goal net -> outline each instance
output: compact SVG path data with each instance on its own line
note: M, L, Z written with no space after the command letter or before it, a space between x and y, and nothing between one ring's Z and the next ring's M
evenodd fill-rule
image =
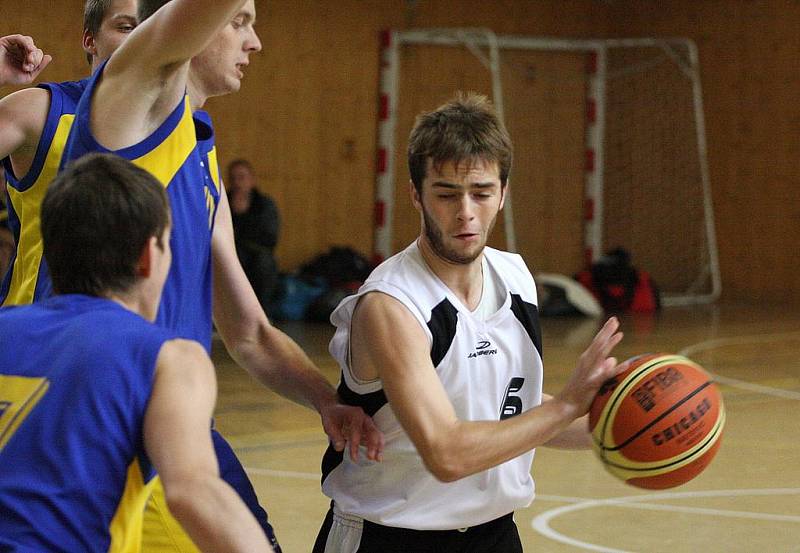
M383 33L376 198L375 257L384 258L406 246L419 233L419 218L408 200L408 174L405 155L408 136L417 113L431 110L451 98L457 90L473 90L491 97L507 125L516 149L509 198L490 245L519 252L534 272L576 273L610 249L621 247L629 252L635 267L648 271L660 289L665 305L714 301L721 292L707 164L699 69L694 44L685 39L567 40L526 37L495 36L491 31L468 29L431 29Z

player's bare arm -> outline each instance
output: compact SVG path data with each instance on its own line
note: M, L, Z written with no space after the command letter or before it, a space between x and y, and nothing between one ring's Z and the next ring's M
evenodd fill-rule
M357 460L359 443L366 446L368 459L379 459L383 448L383 438L371 419L358 407L346 406L339 403L336 391L297 344L287 335L270 323L259 303L236 255L231 216L227 196L222 190L212 238L212 253L214 274L213 309L216 326L231 355L236 362L265 385L288 399L317 410L320 414L324 428L337 450L342 450L349 443L351 458Z
M244 4L246 0L171 0L136 28L121 47L111 56L94 95L91 115L92 131L97 139L104 147L114 150L136 144L155 131L183 98L187 86L190 59L200 53L211 42L217 32L232 21Z
M383 293L370 293L360 300L353 317L351 340L352 365L356 377L362 380L380 378L393 411L415 445L428 469L441 481L453 481L490 468L550 441L586 412L593 396L603 382L621 370L609 353L621 338L616 319L609 320L580 359L572 379L558 396L520 415L501 421L463 421L458 418L430 360L429 341L418 321L399 301Z
M49 91L38 88L31 88L14 92L0 100L0 159L10 156L15 173L19 176L26 174L32 163L41 133L45 125L49 103ZM0 86L30 84L50 62L52 58L36 46L31 38L23 35L12 35L0 38Z
M0 159L10 156L15 174L19 176L25 175L31 167L38 145L39 140L45 125L49 108L50 94L47 90L39 88L30 88L15 92L0 100Z
M232 488L219 477L218 466L209 431L209 424L216 399L216 382L212 364L202 347L193 341L173 340L164 345L159 354L152 394L145 417L144 428L145 447L162 480L169 508L203 552L271 552L272 550L256 520Z
M561 449L590 449L592 444L591 434L589 428L588 415L583 415L572 422L562 431L543 445L549 447ZM555 399L551 395L543 393L542 398L543 403Z

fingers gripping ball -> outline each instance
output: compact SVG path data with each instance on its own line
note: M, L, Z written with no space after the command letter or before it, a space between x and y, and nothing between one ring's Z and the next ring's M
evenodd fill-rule
M630 368L603 385L594 400L589 413L589 419L593 440L593 449L609 472L627 483L641 488L660 489L675 487L689 481L705 469L718 451L725 422L725 411L720 392L708 373L695 363L683 356L664 354L648 354L633 359Z

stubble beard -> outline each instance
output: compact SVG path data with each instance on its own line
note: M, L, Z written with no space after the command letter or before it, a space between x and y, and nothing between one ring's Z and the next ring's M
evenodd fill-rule
M424 234L427 240L436 256L449 263L459 265L467 265L475 261L482 253L486 243L481 244L473 253L464 255L447 246L444 241L443 233L441 229L429 215L423 204L422 210L424 225ZM496 222L497 214L496 214L489 226L486 236L490 235Z

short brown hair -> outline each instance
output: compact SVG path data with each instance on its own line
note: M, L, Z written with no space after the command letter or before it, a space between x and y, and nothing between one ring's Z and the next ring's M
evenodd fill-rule
M508 132L486 96L471 92L467 93L459 92L453 99L432 112L420 114L417 118L409 139L408 154L408 162L410 177L417 191L421 193L429 157L437 167L447 162L459 163L476 159L497 163L499 167L501 185L505 186L511 169L513 154L513 148Z
M169 202L163 186L150 173L115 155L94 153L85 156L70 164L52 183L47 191L41 207L41 228L44 256L50 272L54 291L58 294L75 293L96 296L104 296L110 293L127 291L137 280L136 267L143 249L151 237L156 237L160 246L162 237L170 222Z
M86 0L84 8L84 31L87 31L93 35L97 34L105 17L107 11L110 7L113 0Z

